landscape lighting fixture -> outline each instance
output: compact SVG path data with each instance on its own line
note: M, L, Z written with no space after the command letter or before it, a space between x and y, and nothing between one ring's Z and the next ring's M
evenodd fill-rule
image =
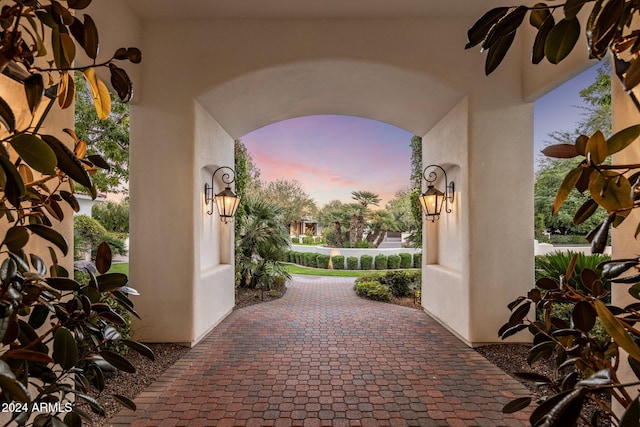
M211 201L216 203L220 218L225 224L231 219L233 219L239 204L240 197L232 191L230 186L235 180L235 173L233 169L223 165L214 171L211 178L211 186L209 183L205 183L204 191L205 199L205 205L208 205ZM229 171L222 174L221 179L226 186L224 190L219 193L214 195L214 179L217 172L225 169ZM213 206L206 212L210 215L213 215Z
M439 219L443 204L447 213L452 212L449 204L454 202L454 182L449 182L445 170L441 167L437 165L428 165L423 172L423 178L428 184L427 189L419 198L422 209L426 216L431 222L435 222ZM444 176L445 193L435 188L434 184L439 178L439 171ZM428 176L426 171L429 171Z

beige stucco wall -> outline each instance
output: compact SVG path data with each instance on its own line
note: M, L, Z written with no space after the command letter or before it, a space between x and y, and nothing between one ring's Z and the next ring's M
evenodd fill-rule
M300 115L329 113L350 114L389 122L425 137L425 162L449 166L457 188L454 212L438 223L438 238L426 244L437 247L437 259L426 268L425 285L436 286L434 295L425 294L428 309L470 344L496 341L498 328L508 316L507 302L526 291L533 282L533 214L532 105L523 100L525 95L536 92L529 87L539 85L524 65L524 54L518 41L499 69L487 78L483 73L485 56L475 51L464 52L466 32L474 19L460 18L420 19L308 19L146 20L129 32L142 47L144 58L136 88L140 96L131 111L131 283L143 293L139 300L143 321L137 325L138 338L153 341L193 342L223 317L232 299L229 294L220 295L217 281L231 280L229 267L223 266L224 251L213 242L227 239L220 224L209 224L202 207L203 168L228 163L229 141L261 126ZM119 20L113 15L120 10L121 0L112 0L120 6L107 5L110 21L137 26L135 19ZM122 26L110 25L105 32L123 31Z

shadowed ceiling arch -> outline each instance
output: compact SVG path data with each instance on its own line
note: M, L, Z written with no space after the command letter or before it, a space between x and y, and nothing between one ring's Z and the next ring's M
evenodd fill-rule
M263 69L245 74L212 89L198 97L198 101L232 137L237 138L255 129L290 118L320 114L334 114L364 117L388 123L422 136L462 99L463 93L427 75L387 65L364 61L337 59L321 59L286 64Z

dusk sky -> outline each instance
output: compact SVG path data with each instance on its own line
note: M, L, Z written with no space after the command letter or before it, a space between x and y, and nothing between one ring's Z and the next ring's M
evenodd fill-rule
M261 128L245 135L241 139L261 172L261 180L270 181L280 178L298 180L319 207L333 199L350 202L352 191L366 190L379 194L382 199L380 207L393 198L396 192L408 186L410 175L410 140L413 135L404 130L382 122L350 116L322 115L290 119ZM596 65L535 102L534 152L537 159L549 139L548 134L554 131L573 130L581 116L579 91L593 82L596 74Z

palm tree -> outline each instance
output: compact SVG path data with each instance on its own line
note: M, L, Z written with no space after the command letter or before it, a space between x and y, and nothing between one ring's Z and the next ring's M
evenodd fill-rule
M238 268L240 272L240 287L254 287L261 283L269 285L275 275L288 276L279 262L282 258L282 254L289 248L288 230L282 221L283 213L281 208L260 198L249 197L243 202L244 208L236 241L236 252Z
M368 191L362 191L354 191L350 194L352 194L352 198L362 206L362 212L365 213L369 205L373 205L378 206L381 200L378 194Z

